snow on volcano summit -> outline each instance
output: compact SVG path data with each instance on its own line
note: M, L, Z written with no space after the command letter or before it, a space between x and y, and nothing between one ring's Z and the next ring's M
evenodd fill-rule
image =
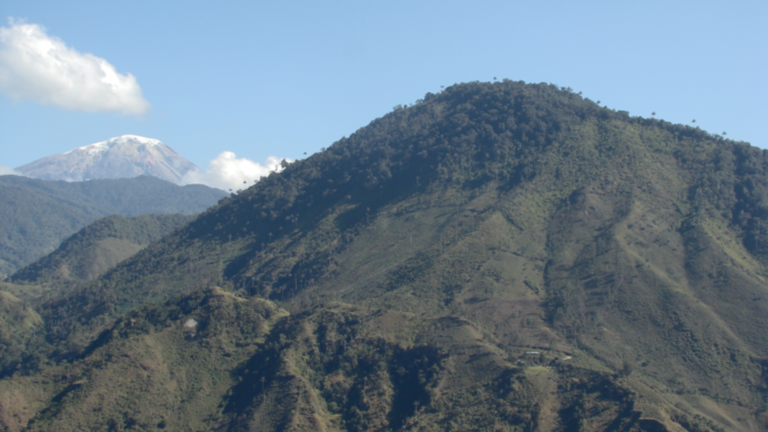
M51 180L80 181L95 179L133 178L142 175L154 176L178 185L184 174L191 170L200 170L194 165L159 140L133 135L123 135L78 148L61 154L49 156L19 167L15 170L29 177Z

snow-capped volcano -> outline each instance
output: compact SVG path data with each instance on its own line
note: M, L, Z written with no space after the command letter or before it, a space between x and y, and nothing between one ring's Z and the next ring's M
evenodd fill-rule
M196 166L158 140L134 135L123 135L108 140L81 147L61 154L49 156L14 169L27 176L47 180L81 181L95 179L131 178L142 175L154 176L178 184L184 175L191 170L199 170Z

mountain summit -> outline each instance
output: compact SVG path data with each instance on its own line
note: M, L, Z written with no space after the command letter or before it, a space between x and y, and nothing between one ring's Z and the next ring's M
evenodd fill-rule
M455 85L387 114L326 149L225 198L197 218L86 284L66 289L52 284L27 305L12 293L29 293L27 285L0 297L0 392L0 425L9 430L30 430L427 431L530 431L699 432L768 431L768 152L694 128L606 109L564 87L506 81Z
M159 140L133 135L124 135L81 147L62 154L49 156L19 167L15 169L27 176L47 180L81 181L99 179L131 178L143 175L156 177L178 184L185 173L198 168Z

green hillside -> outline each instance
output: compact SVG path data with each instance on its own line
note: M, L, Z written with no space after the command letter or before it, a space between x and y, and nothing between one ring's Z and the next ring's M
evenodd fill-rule
M61 181L47 181L15 176L0 176L0 250L0 279L56 249L61 241L98 218L113 214L128 216L137 216L142 214L199 213L214 204L226 194L222 191L199 185L178 186L162 180L150 177L139 177L131 179L97 180L70 183Z
M567 89L506 81L457 85L392 112L318 153L219 203L186 226L141 251L83 287L45 302L35 312L45 324L32 332L27 364L0 381L0 423L12 430L213 430L274 430L755 431L768 430L768 289L767 285L768 152L695 129L602 108Z
M62 286L82 284L96 278L148 245L152 242L156 241L192 220L193 216L177 215L145 215L133 217L114 215L102 218L84 228L65 240L54 252L19 270L8 279L9 283L29 285L52 285Z

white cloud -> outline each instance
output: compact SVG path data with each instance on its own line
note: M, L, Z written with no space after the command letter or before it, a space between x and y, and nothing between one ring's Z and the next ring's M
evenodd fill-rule
M16 171L9 167L0 165L0 176L5 175L13 175L22 176L24 175Z
M15 100L30 100L67 109L92 112L99 111L115 111L132 115L145 114L151 105L143 98L140 87L132 74L120 74L106 60L88 53L82 54L66 45L61 39L47 35L43 26L10 20L10 27L0 27L0 90Z
M206 171L199 170L187 172L181 180L180 184L202 184L211 187L227 190L232 189L233 191L246 188L252 185L263 176L267 176L274 171L278 172L282 169L281 164L282 158L271 156L267 158L264 165L258 163L245 158L236 158L235 152L225 151L209 162L210 169Z

